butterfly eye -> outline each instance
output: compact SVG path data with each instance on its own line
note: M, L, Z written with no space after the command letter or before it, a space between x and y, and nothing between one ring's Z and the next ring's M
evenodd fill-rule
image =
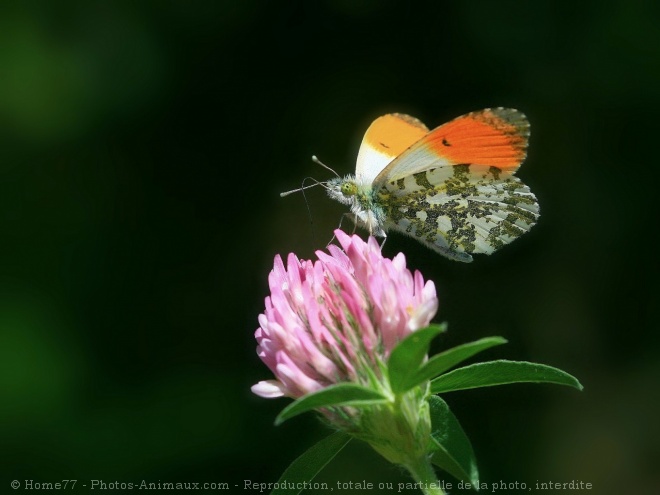
M357 192L357 185L353 182L349 181L345 181L341 186L341 191L344 196L352 196L356 194Z

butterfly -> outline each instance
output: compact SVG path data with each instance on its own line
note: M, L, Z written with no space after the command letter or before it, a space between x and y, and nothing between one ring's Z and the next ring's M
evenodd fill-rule
M529 231L539 218L539 206L536 198L527 186L514 174L525 158L530 133L528 120L520 111L508 108L489 108L463 115L430 131L421 121L409 115L394 113L378 117L366 131L358 153L355 175L334 178L322 183L331 198L349 206L355 223L369 230L369 234L385 238L389 230L409 235L431 249L453 260L471 262L475 253L490 254Z

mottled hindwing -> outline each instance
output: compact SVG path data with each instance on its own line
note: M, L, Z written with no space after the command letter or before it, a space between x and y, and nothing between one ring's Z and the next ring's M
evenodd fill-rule
M395 230L410 235L429 247L450 258L468 262L472 260L471 253L491 253L525 233L535 224L539 214L538 202L528 187L513 174L525 157L530 126L523 114L515 110L498 108L473 112L434 129L392 161L375 179L376 201L386 214L385 230Z

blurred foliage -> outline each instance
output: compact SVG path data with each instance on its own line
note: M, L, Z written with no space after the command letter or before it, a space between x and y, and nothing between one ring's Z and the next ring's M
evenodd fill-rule
M242 486L242 480L275 481L286 465L327 432L313 417L301 417L275 429L271 423L286 402L257 399L248 387L269 374L254 352L254 335L273 255L293 251L306 258L329 241L343 210L315 189L306 194L313 225L301 194L281 199L278 193L298 186L306 175L325 180L329 173L308 160L313 153L342 174L352 171L362 133L373 118L390 110L411 113L433 127L465 112L491 106L511 106L526 112L533 126L529 156L519 173L540 198L542 218L530 234L498 253L467 266L442 259L408 239L392 234L384 249L389 256L404 250L410 266L436 282L441 300L439 319L450 322L450 332L438 341L447 347L497 333L512 344L487 352L489 358L524 359L554 365L579 377L585 393L524 385L453 395L446 399L472 439L484 482L584 479L600 494L649 493L660 484L653 460L660 452L658 380L658 272L653 231L657 224L653 180L660 99L660 9L654 1L364 1L277 2L241 1L98 2L25 0L0 5L0 425L3 488L12 480L224 481ZM335 459L322 476L325 480L407 481L373 453L354 446Z

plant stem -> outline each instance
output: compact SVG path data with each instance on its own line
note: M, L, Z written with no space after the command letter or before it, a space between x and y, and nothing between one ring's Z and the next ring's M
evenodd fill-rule
M425 495L445 495L445 494L438 479L428 457L425 456L405 466L415 481L420 484L420 488Z

